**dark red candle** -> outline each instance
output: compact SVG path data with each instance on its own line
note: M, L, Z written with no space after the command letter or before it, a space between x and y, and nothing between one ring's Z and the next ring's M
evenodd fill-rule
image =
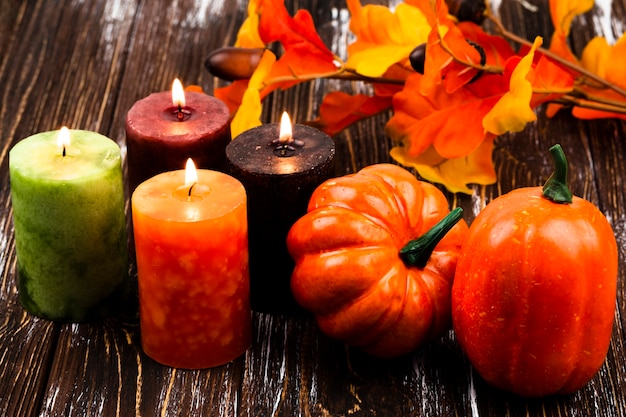
M225 148L231 139L228 108L222 101L206 94L195 92L185 92L181 99L182 87L178 82L178 92L163 92L155 93L135 103L128 113L126 121L126 137L129 189L131 193L141 182L159 173L181 169L188 158L192 158L199 168L223 170L225 163Z
M267 124L246 131L233 139L226 149L229 173L243 183L248 197L249 264L250 272L251 302L253 310L274 313L295 313L298 308L291 294L290 279L295 265L287 250L286 237L292 225L305 214L311 194L318 185L334 175L334 162L335 148L333 140L321 131L304 125L293 126L291 135L287 134L280 141L281 129L279 124ZM286 124L291 128L288 118Z

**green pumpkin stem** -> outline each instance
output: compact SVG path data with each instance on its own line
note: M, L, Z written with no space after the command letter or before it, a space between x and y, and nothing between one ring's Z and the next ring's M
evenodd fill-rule
M546 182L542 190L542 196L556 203L563 204L568 204L572 203L572 194L567 185L568 165L565 155L560 145L557 144L552 146L549 150L553 158L555 165L555 169L553 173Z
M427 232L419 238L410 241L400 250L399 254L401 258L407 266L415 266L419 268L424 268L430 258L433 251L442 238L462 219L463 211L462 207L456 207L445 217L436 224Z

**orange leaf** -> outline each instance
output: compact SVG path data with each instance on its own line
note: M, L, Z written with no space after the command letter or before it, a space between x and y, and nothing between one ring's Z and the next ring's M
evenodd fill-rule
M580 14L584 13L590 10L594 4L594 0L550 0L550 15L555 29L550 44L550 51L567 60L576 63L577 59L568 46L567 39L569 35L573 18Z
M235 112L241 104L242 98L247 88L249 80L237 80L227 86L214 89L214 93L215 97L223 101L228 107L231 114Z
M262 98L261 91L263 88L263 80L268 72L272 67L276 60L275 54L266 49L261 58L258 66L250 79L246 90L243 95L242 101L231 123L231 133L233 138L247 130L257 126L261 125L262 104L261 103Z
M498 136L507 132L519 132L525 127L527 123L536 120L536 116L531 107L531 102L533 91L531 82L529 76L533 62L534 54L535 50L541 45L542 39L538 36L534 42L532 47L528 54L516 62L510 76L509 91L504 94L487 114L482 118L484 129ZM510 65L505 70L509 70Z
M300 78L312 78L325 74L336 72L338 68L337 59L326 46L318 35L312 18L309 12L305 10L298 10L293 19L288 13L282 0L267 0L264 5L259 26L259 32L266 45L277 40L281 43L285 52L272 68L267 78L282 82L281 87L287 88L301 81Z
M383 5L371 5L361 6L360 0L348 0L347 5L351 13L350 28L357 40L348 46L348 59L345 65L358 73L370 77L379 77L391 66L399 62L406 62L410 53L416 46L426 42L431 27L424 13L418 8L401 3L393 11Z
M288 88L300 82L336 73L338 69L335 56L325 45L317 33L311 15L305 10L299 10L293 18L289 15L282 0L252 0L248 6L248 17L240 29L237 40L238 46L265 46L270 43L278 41L283 45L284 53L280 59L274 62L272 67L263 69L264 75L259 93L259 97L262 101L269 93L278 88ZM226 103L233 114L242 103L243 96L248 87L248 80L239 80L226 87L215 89L215 95Z
M533 68L532 86L534 92L530 104L533 108L543 103L553 100L566 93L572 91L575 80L571 73L560 65L554 62L542 54L538 54L539 59Z
M204 93L204 91L202 87L198 85L189 85L184 88L185 91L191 92Z
M238 32L236 41L234 46L244 48L254 48L265 47L265 44L259 34L259 18L264 2L263 0L250 0L247 7L248 16L241 26Z
M314 120L311 124L331 136L335 135L351 124L355 122L379 113L387 109L391 106L391 97L369 96L361 94L355 95L351 95L341 92L333 92L325 96L319 110L320 115L318 119Z
M573 18L580 14L590 11L594 4L594 0L550 0L549 4L550 6L550 13L555 32L566 37L569 35Z
M486 64L491 66L498 67L504 66L508 59L515 55L515 52L508 42L500 36L491 35L484 32L480 26L474 23L465 21L458 23L458 27L461 31L465 39L473 42L481 46L485 52Z
M599 37L592 39L584 49L581 60L581 65L586 69L604 78L608 81L626 91L626 79L624 76L624 68L626 68L626 32L618 40L614 45L610 46L604 38ZM586 85L581 88L591 97L597 97L610 102L622 103L622 105L626 105L626 97L613 90L606 88L596 88ZM579 107L575 107L571 112L575 117L583 119L612 118L617 118L626 119L626 114L607 111L603 111Z
M422 84L422 94L429 94L428 90L444 83L446 92L452 93L472 80L478 71L458 61L468 62L476 65L480 65L481 57L477 49L467 42L463 33L453 20L448 19L447 8L442 0L437 0L437 15L436 22L429 35L426 51L426 57L424 65L424 75L428 80Z
M480 97L476 95L467 88L461 88L451 94L447 93L443 88L430 89L430 95L419 94L423 82L428 82L427 78L419 74L415 74L407 79L404 90L393 97L394 115L387 124L386 129L389 136L395 141L402 144L406 149L406 155L416 157L432 146L438 155L447 159L452 159L466 156L479 146L487 135L480 122L505 91L492 95ZM487 78L496 78L501 76L492 75Z
M433 147L429 147L425 152L417 156L411 156L406 151L406 147L400 146L394 147L390 152L391 157L402 165L416 169L420 176L429 181L445 185L450 192L460 192L472 195L472 190L468 188L466 184L480 184L484 185L493 183L497 180L492 158L494 135L487 135L478 147L466 156L451 159L443 158L435 151Z

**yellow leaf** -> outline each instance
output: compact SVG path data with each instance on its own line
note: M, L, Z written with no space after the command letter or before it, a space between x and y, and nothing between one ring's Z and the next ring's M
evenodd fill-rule
M262 108L260 91L264 86L264 80L267 75L276 61L276 56L270 51L266 49L261 58L259 64L249 81L248 86L242 97L242 102L231 123L231 136L234 138L245 131L262 124L261 120Z
M611 48L604 37L595 37L584 48L581 59L581 65L586 69L602 77L605 77L605 69L607 60L610 54Z
M590 11L594 4L594 0L550 0L550 11L551 19L555 29L550 42L550 51L563 58L571 62L576 63L577 59L570 49L567 41L571 28L572 21L577 15Z
M566 38L569 35L573 18L578 15L590 11L594 4L594 0L550 0L550 11L552 22L555 28L555 33L559 34Z
M247 11L248 11L248 16L239 29L236 41L234 46L244 48L253 48L266 47L260 36L259 31L260 14L262 9L262 0L250 0Z
M511 75L509 86L509 90L483 118L483 126L486 131L496 135L501 135L507 132L518 132L523 130L526 124L536 120L536 115L530 106L530 102L533 94L532 84L527 78L530 73L535 51L542 43L542 39L538 36L534 42L532 47L528 54L519 61Z
M349 57L346 66L355 70L360 74L371 77L380 77L388 68L394 64L407 59L410 52L417 46L426 42L431 28L425 16L419 8L402 3L398 5L393 13L389 8L379 5L370 5L362 6L359 0L348 0L347 4L351 14L350 28L356 37L356 41L348 46Z
M350 57L347 62L346 66L353 69L358 73L367 77L381 77L391 65L402 61L406 59L415 46L399 46L391 45L387 46L373 47L362 51Z
M460 192L472 195L472 190L468 188L466 184L492 184L496 182L496 175L491 156L493 149L494 136L488 134L489 138L484 140L478 147L467 156L453 159L447 159L440 156L432 146L416 157L408 155L406 146L393 147L390 152L391 157L402 165L416 169L420 176L429 181L442 184L451 192Z

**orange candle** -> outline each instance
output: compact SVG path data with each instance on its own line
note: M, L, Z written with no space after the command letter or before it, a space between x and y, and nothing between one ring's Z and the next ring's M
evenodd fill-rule
M239 181L225 174L209 170L197 170L189 163L187 169L162 173L140 184L132 194L132 212L137 262L140 310L140 325L142 344L145 353L159 363L178 368L197 369L217 366L233 360L245 352L251 343L251 313L249 296L248 244L245 190Z

